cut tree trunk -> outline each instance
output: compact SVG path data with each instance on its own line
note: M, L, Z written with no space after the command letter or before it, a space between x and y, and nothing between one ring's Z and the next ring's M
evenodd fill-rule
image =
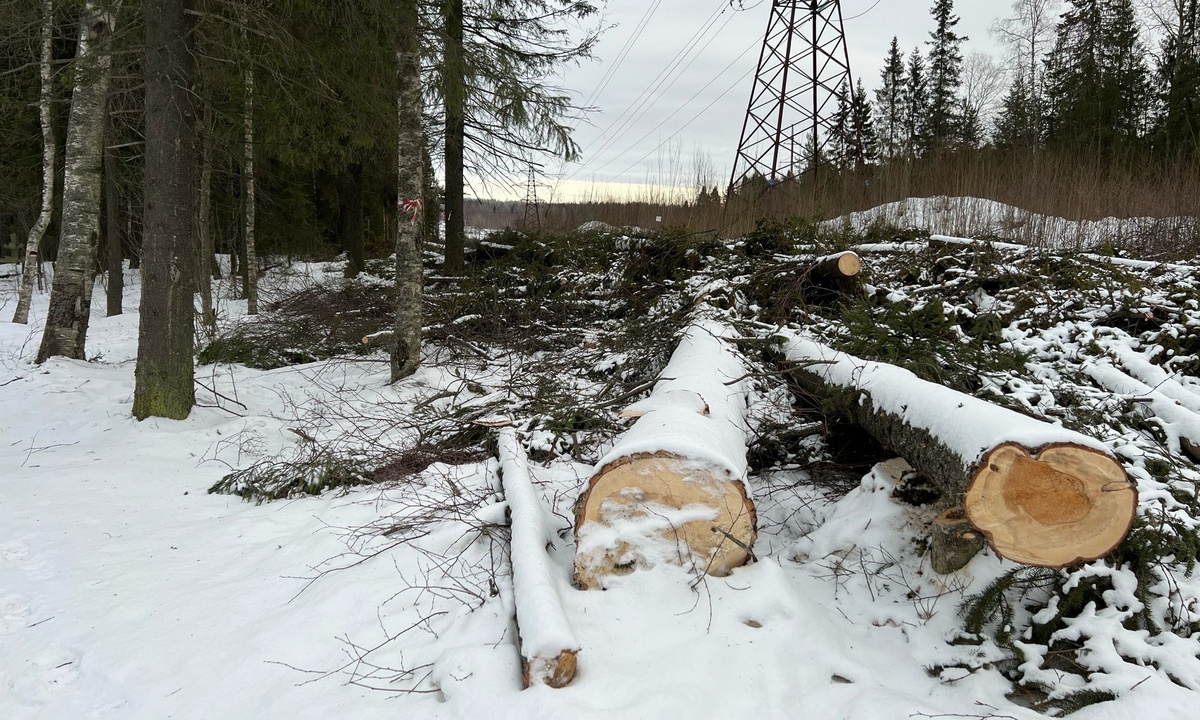
M54 355L83 360L93 292L99 223L105 124L105 109L112 59L111 38L121 3L117 0L107 3L87 0L82 12L66 138L60 240L46 322L37 358L39 364Z
M538 683L559 689L566 686L575 676L579 646L571 630L561 603L559 575L546 551L554 539L543 503L532 485L526 454L513 428L505 428L499 432L498 452L504 495L510 512L512 580L519 650L522 660L522 674L525 688Z
M40 78L39 111L43 148L43 176L41 206L38 218L27 239L22 276L17 305L13 319L14 323L27 324L34 286L38 278L38 272L41 259L40 252L41 243L52 217L56 182L56 142L52 119L53 85L52 63L53 57L54 0L43 0L42 11Z
M577 506L575 580L582 589L603 588L607 578L664 563L680 564L698 573L722 576L749 560L756 535L756 512L746 487L746 425L747 391L745 366L724 338L734 335L719 324L700 320L688 328L650 396L622 413L639 418L600 462Z
M860 274L862 267L862 262L859 256L850 250L819 258L803 273L814 282L826 286L835 287Z
M882 363L865 361L836 351L803 336L787 335L786 358L797 365L792 375L804 389L831 402L835 411L859 425L883 445L905 459L943 493L941 507L962 512L968 523L983 534L999 556L1024 564L1048 567L1063 567L1106 556L1126 537L1136 512L1137 492L1120 462L1097 440L920 379L907 370ZM932 535L934 556L945 558L935 569L940 572L951 572L970 559L969 546L982 546L977 535L944 513L940 527ZM945 543L963 543L962 547L945 547Z

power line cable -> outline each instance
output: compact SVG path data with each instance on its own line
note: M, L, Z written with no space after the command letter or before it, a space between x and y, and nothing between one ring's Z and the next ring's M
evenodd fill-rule
M610 131L622 127L630 112L635 112L645 104L662 85L682 61L686 57L694 50L695 46L713 27L715 22L723 12L724 6L724 0L718 7L705 21L701 27L685 42L684 47L688 49L682 54L675 56L674 60L661 70L651 83L615 118L601 131L600 137L609 137Z
M727 17L725 23L718 28L716 22L725 9L723 0L721 6L688 41L689 49L673 61L668 67L664 68L646 90L601 133L601 137L609 137L595 154L599 156L609 149L620 139L622 131L648 113L664 95L692 65L695 61L720 34L733 16ZM587 169L581 165L565 179L570 179ZM701 47L696 44L715 28L716 32L712 34ZM609 134L615 125L617 130Z
M633 47L639 39L663 0L654 0L654 2L650 5L618 54L617 59L583 103L583 107L587 107L605 90Z
M664 125L673 117L684 109L718 79L731 69L752 50L760 45L758 41L751 45L723 70L714 77L682 105L632 145L629 149L613 158L592 172L597 173L610 165L652 135ZM644 155L627 168L616 175L617 179L624 175L681 133L701 116L733 90L752 73L753 69L740 76L735 83L724 91L665 140Z

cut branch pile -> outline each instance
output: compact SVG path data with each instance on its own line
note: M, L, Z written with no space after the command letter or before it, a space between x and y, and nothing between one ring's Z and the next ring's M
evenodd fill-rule
M749 560L756 533L756 513L746 487L746 445L747 373L744 364L723 338L733 336L725 326L701 320L689 326L650 396L627 409L623 415L639 419L617 442L615 447L600 461L577 507L575 581L584 589L603 587L607 578L666 562L678 563L704 574L723 575Z

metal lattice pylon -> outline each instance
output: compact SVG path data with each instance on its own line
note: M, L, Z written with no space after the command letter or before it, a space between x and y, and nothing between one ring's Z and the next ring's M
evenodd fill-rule
M853 87L840 0L773 0L771 14L758 65L729 187L736 190L746 179L761 176L770 187L789 177L797 177L806 170L816 175L827 145L836 129L838 104L851 107ZM851 129L854 146L860 146L858 127Z
M540 231L540 212L537 188L537 177L535 167L531 165L529 167L522 225L525 230L531 230Z

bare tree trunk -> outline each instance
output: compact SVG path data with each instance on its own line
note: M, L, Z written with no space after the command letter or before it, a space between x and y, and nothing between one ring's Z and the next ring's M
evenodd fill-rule
M124 254L116 152L106 148L104 160L104 178L107 244L105 262L108 278L106 296L108 317L123 314L123 266ZM106 123L110 141L114 134L110 107Z
M146 93L145 228L143 244L143 283L133 413L140 420L150 416L185 419L194 403L193 355L196 248L197 196L194 107L192 85L194 60L186 44L193 23L186 11L189 0L146 0Z
M56 141L53 128L51 111L53 96L52 67L53 51L54 0L43 0L43 21L41 33L40 87L39 108L43 145L43 185L41 210L35 225L28 235L21 283L17 307L13 319L14 323L27 324L34 286L38 278L38 267L40 263L40 245L51 220L55 190Z
M201 299L201 324L210 338L216 335L216 321L213 303L212 284L215 251L212 233L211 214L211 196L213 112L211 100L208 96L204 98L200 132L201 151L200 156L197 229L199 240L196 268L197 289Z
M448 274L457 274L463 271L465 238L464 195L465 85L463 61L463 0L443 0L442 11L446 31L445 60L443 68L445 127L445 217L446 226L444 272Z
M256 195L256 182L254 166L254 118L253 114L255 85L254 67L249 61L243 75L244 102L243 117L244 141L243 146L244 220L245 224L244 235L245 251L243 267L245 282L244 288L247 301L247 314L256 315L258 311L257 263L255 239ZM247 44L247 33L243 26L242 33L243 44Z
M75 65L76 75L70 106L66 147L60 244L51 291L48 316L37 358L39 364L54 355L83 360L93 290L96 246L98 236L106 98L112 57L106 45L111 36L122 0L113 0L106 5L96 0L86 0L80 24L80 35Z
M357 277L365 268L363 232L364 228L363 193L363 169L360 164L354 163L341 173L339 186L339 232L342 247L348 256L344 274L347 279Z
M422 201L423 145L417 0L402 0L397 51L398 75L397 79L398 93L397 103L398 121L397 166L398 174L397 199L396 290L397 308L391 362L391 378L393 382L413 374L420 365L423 280L423 267L419 244L423 214Z

